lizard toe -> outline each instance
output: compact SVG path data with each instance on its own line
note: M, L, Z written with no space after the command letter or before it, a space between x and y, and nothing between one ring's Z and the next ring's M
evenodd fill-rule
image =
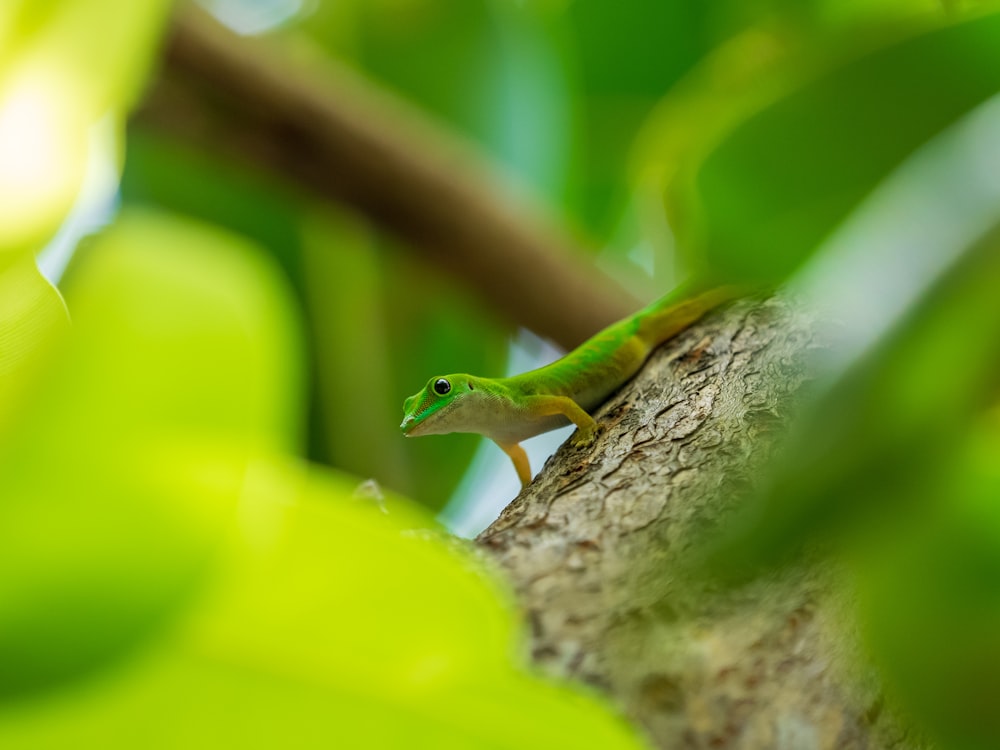
M599 429L599 428L589 430L578 430L573 436L570 441L572 446L578 448L587 448L591 446L595 443Z

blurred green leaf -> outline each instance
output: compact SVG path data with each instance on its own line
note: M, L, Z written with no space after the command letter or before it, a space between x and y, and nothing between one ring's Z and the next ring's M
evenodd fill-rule
M800 266L831 231L894 169L919 147L1000 90L1000 15L991 14L911 37L849 63L811 83L806 84L737 127L700 163L693 186L695 193L668 196L668 204L683 207L688 214L672 218L686 232L679 241L718 275L730 279L778 281ZM678 182L673 187L681 191L692 186Z
M916 512L899 517L891 533L883 534L854 558L862 596L862 612L871 653L883 669L892 692L918 723L932 732L944 747L966 750L996 748L1000 743L1000 470L1000 422L994 412L956 445L944 448L935 458L939 471L914 489L921 500Z
M761 495L734 526L733 536L722 544L721 565L731 574L783 558L810 536L863 528L859 520L904 512L940 464L937 455L959 440L1000 389L1000 310L995 301L995 280L1000 274L1000 188L983 162L995 153L1000 101L997 97L925 149L893 177L837 235L804 274L799 288L825 313L845 320L844 329L816 365L827 375L786 441L786 448L761 482Z
M700 271L704 263L688 246L698 226L697 170L701 163L729 133L755 113L807 79L815 63L807 67L799 61L793 66L788 64L790 40L785 35L765 30L753 30L737 36L716 48L659 101L646 120L635 142L630 167L630 179L638 201L645 209L641 213L643 239L665 245L674 264L679 260L696 267L683 270ZM675 238L679 239L679 254L675 258Z
M626 0L612 4L603 0L574 0L566 9L578 71L581 136L576 177L581 184L582 198L579 214L585 225L606 239L615 231L623 213L628 213L628 161L638 131L659 101L715 44L712 4L697 2L663 2L659 0ZM628 251L640 238L633 236L619 243L619 250Z
M720 4L720 22L727 23L730 27L749 24L763 20L776 20L797 26L810 35L821 35L825 33L837 33L846 28L857 28L933 14L940 15L951 4L957 7L958 3L951 3L947 0L750 0L726 0Z
M157 50L158 39L171 7L169 0L135 3L123 0L7 0L0 14L0 69L38 66L57 70L77 86L71 93L95 115L130 106L137 95Z
M590 699L525 675L517 658L515 624L504 592L465 549L441 536L418 509L393 496L381 501L354 498L347 479L308 468L287 456L297 411L298 343L287 291L261 255L230 235L182 220L132 213L101 237L81 263L66 297L76 320L72 333L39 377L38 388L18 419L0 433L0 745L28 749L66 746L151 747L283 746L548 748L559 745L638 748L633 731Z
M150 635L193 590L218 540L221 519L232 513L251 459L261 451L287 447L295 406L297 353L287 300L270 280L270 270L250 259L241 243L212 231L152 217L132 216L104 235L67 295L75 322L72 337L41 367L19 371L20 392L32 395L0 429L0 601L0 696L19 695L91 669ZM36 324L39 319L4 319L4 327L18 325L26 338L51 335Z
M63 301L57 290L39 273L33 258L27 256L5 268L0 268L0 425L5 424L26 399L34 383L37 368L43 363L68 326L68 319Z
M352 500L344 479L276 465L246 500L209 588L171 632L165 633L139 658L76 691L0 712L0 742L21 748L52 747L69 742L116 747L212 747L236 741L246 747L330 747L548 748L561 745L630 748L639 746L631 731L584 696L531 679L511 665L513 627L498 589L484 584L482 574L460 550L444 544L431 531L419 531L420 517L390 498L386 516L373 504Z
M126 0L51 0L47 2L8 0L0 9L0 268L11 251L34 252L52 235L72 205L82 185L87 161L89 129L103 117L119 118L133 102L146 75L171 3L165 0L137 3Z
M763 492L733 524L730 534L714 553L720 572L741 577L762 565L782 561L816 535L829 537L910 511L920 498L919 485L941 467L939 455L962 436L969 425L1000 389L1000 308L995 303L995 279L1000 277L1000 233L998 229L979 245L920 306L898 331L811 405L786 440L785 449L763 482Z

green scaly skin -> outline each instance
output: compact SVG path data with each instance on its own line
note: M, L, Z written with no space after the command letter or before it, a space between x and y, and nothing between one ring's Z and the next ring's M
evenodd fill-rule
M587 447L595 441L599 428L590 413L637 373L653 349L687 328L710 310L742 293L735 287L717 287L693 296L682 291L669 294L629 317L609 326L557 361L533 371L506 378L484 378L462 373L432 377L423 389L405 401L401 429L406 437L459 432L479 433L492 440L509 455L524 487L532 480L529 462L519 442L573 422L578 428L571 441L574 446Z

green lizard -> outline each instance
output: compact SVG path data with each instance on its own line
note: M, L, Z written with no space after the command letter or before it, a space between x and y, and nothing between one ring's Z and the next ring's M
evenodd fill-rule
M460 432L480 433L493 441L511 458L523 487L531 481L530 461L519 442L573 422L578 428L570 443L581 448L593 444L599 428L589 413L634 376L655 348L693 324L708 311L740 294L735 287L718 287L690 297L682 290L665 296L636 313L604 329L554 363L529 372L505 378L484 378L461 373L432 377L425 387L404 402L404 418L400 426L405 437Z

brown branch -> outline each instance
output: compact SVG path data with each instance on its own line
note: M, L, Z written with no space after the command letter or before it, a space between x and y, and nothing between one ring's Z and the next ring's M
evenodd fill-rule
M138 124L185 140L222 157L248 163L323 198L345 203L403 240L430 263L460 279L511 320L570 348L634 308L634 302L616 285L592 269L582 253L549 224L515 201L473 152L401 102L326 60L310 66L294 64L269 42L238 37L201 12L187 6L178 15L166 47L164 68L137 117Z
M802 353L817 344L811 321L780 300L742 302L713 314L656 352L643 371L595 414L605 431L587 452L564 445L535 480L478 539L507 572L532 625L534 660L547 671L584 680L603 690L663 748L786 748L919 748L927 745L902 730L884 701L875 673L865 662L856 639L850 593L843 587L835 561L803 562L737 590L717 590L686 580L683 573L700 532L717 527L754 479L790 415L796 393L809 376Z

